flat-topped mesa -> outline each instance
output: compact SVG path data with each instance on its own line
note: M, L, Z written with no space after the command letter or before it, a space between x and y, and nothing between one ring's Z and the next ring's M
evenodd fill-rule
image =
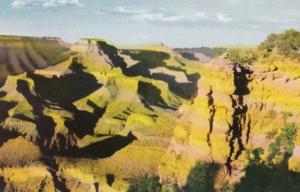
M55 37L36 37L18 36L0 35L0 85L2 84L8 75L14 75L19 74L24 72L33 71L36 69L40 69L57 64L66 60L75 53L70 51L70 44L64 42L61 38Z
M77 42L74 44L89 45L95 45L100 41L104 41L103 39L97 38L82 38Z
M63 47L69 48L70 46L70 44L64 41L59 37L38 37L24 36L6 35L0 35L0 47L9 48L24 48L25 43L31 42L50 43L59 44Z
M72 50L79 52L91 52L98 53L98 47L97 45L99 41L104 41L104 40L97 38L81 38L81 39L72 45Z
M0 41L5 40L41 40L56 41L64 41L59 37L38 37L24 36L8 35L0 35Z

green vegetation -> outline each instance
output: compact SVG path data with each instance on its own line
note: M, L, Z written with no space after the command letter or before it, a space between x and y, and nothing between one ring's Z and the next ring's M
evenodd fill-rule
M134 184L129 187L128 192L180 192L181 190L178 186L177 184L171 184L165 183L167 184L161 184L159 181L159 177L155 176L150 176L146 175L137 179Z
M297 31L293 29L289 29L291 30L288 30L283 33L277 34L273 34L269 35L267 39L262 43L259 45L259 49L263 56L265 57L270 56L268 55L274 51L275 51L284 56L288 57L292 59L296 59L300 60L300 32Z
M228 52L228 56L232 61L233 63L240 64L245 64L250 65L254 63L257 59L257 57L258 57L255 49L229 49Z
M137 179L136 183L129 188L128 192L161 192L162 185L159 182L159 178L154 176L149 176L147 175L143 177Z
M242 179L241 182L234 187L235 188L234 192L280 192L285 191L292 192L296 192L300 190L300 174L298 173L290 172L287 165L288 155L285 155L284 159L281 163L277 164L269 164L263 162L262 157L264 150L260 148L258 148L250 151L252 157L249 164L245 170L246 174ZM285 132L281 135L281 139L284 140L293 137L294 132L291 128L287 128ZM278 153L278 150L272 152ZM269 150L274 150L273 148Z
M300 189L300 173L295 173L289 172L286 162L276 166L269 166L261 164L256 164L255 162L251 164L246 168L246 174L239 184L235 186L234 192L280 192L284 191L291 192L298 192Z
M181 189L175 184L164 184L162 187L161 192L181 192Z
M287 123L285 127L280 134L270 146L268 150L265 150L261 148L257 148L252 150L248 150L246 155L249 160L249 164L246 169L246 175L242 179L240 183L235 186L235 192L282 192L280 191L296 192L300 190L300 174L298 173L290 172L288 168L288 159L291 155L294 145L294 141L296 137L297 129L294 123ZM274 163L274 159L278 158L280 155L284 158L278 163ZM263 154L268 152L267 159L263 159Z
M182 188L186 191L191 192L197 192L202 191L209 192L213 192L215 191L214 187L216 174L220 167L219 165L214 163L210 163L198 162L195 167L191 170L189 174L187 184Z
M216 57L221 55L227 51L227 49L225 48L221 48L217 47L212 49L213 53L213 57Z
M268 157L268 161L272 161L276 156L282 155L284 154L291 155L292 151L294 147L294 140L296 139L297 129L297 128L294 123L286 123L285 127L280 134L270 146L269 151L270 149L270 154Z
M228 49L228 56L234 63L249 65L253 73L247 82L249 93L244 99L231 94L236 89L245 89L235 85L242 82L244 78L235 78L230 62L222 56L207 64L184 59L163 45L131 49L120 49L104 42L87 44L76 44L77 55L71 57L63 63L56 64L70 56L70 50L55 41L25 39L17 41L25 41L16 52L16 59L24 58L24 53L30 59L32 66L43 69L8 77L6 83L0 90L0 111L4 113L1 117L0 128L7 134L0 149L0 174L6 183L8 179L22 191L46 187L52 191L60 185L73 191L100 189L104 191L152 192L234 192L244 192L299 191L299 175L288 171L287 162L293 151L294 165L297 169L297 155L293 147L299 146L297 133L299 126L299 113L297 95L299 94L297 87L298 80L275 74L280 68L275 71L260 68L263 64L256 49L246 48ZM245 125L238 133L235 127L230 127L232 116L241 116L238 123ZM213 56L223 54L225 50L221 48L211 49ZM10 74L5 65L0 65L5 76ZM225 161L233 150L234 155L228 165ZM235 135L239 138L231 144L229 137ZM207 106L208 100L213 100L213 106ZM240 106L247 104L247 110ZM15 104L7 107L7 103ZM37 175L32 179L32 173ZM235 109L234 102L238 102Z

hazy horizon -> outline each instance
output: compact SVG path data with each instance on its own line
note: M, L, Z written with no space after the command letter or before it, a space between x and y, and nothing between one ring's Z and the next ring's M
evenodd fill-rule
M300 29L300 13L297 8L300 7L300 1L288 0L263 0L259 2L255 2L248 0L224 0L220 1L212 0L190 0L182 1L160 0L162 1L155 0L144 2L136 0L104 0L100 1L92 0L5 0L0 2L0 34L7 35L48 36L60 37L66 41L70 42L74 42L82 38L102 38L121 45L153 43L161 42L171 47L184 47L221 46L241 44L244 45L256 45L262 41L271 33L281 32L291 28L298 30Z

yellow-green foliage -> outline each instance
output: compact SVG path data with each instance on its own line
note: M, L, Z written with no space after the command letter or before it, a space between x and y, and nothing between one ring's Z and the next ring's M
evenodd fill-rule
M293 121L299 128L300 121L297 117L300 115L300 111L298 106L300 106L298 98L300 92L300 88L297 86L300 82L298 78L300 75L300 65L299 61L289 59L285 57L279 55L273 52L268 58L263 58L259 60L257 64L254 65L256 71L261 72L262 75L258 78L256 77L250 85L251 91L251 102L254 102L261 106L263 104L271 110L276 110L276 118L266 116L264 117L265 121L258 121L264 124L261 124L262 132L269 131L276 128L278 133L282 125L288 121ZM299 133L296 141L296 145L299 145L300 141ZM292 114L288 116L285 114ZM263 113L267 113L267 111Z
M167 82L141 76L126 76L120 68L110 66L108 57L100 54L95 40L88 42L84 40L80 43L75 45L71 48L79 53L75 56L84 67L84 71L93 75L102 86L96 91L72 103L77 109L93 113L95 109L87 103L92 102L105 111L90 134L75 139L73 147L83 148L95 143L117 136L126 137L130 132L138 139L116 151L112 156L104 158L96 158L54 157L59 167L58 175L66 180L66 186L72 190L85 191L94 190L94 184L98 182L103 191L126 191L132 180L145 174L158 175L163 182L177 183L181 186L185 186L191 172L197 161L216 162L224 165L230 153L229 138L229 125L233 123L233 114L235 110L230 97L235 90L232 61L228 61L224 55L207 64L201 64L183 59L169 48L162 45L158 45L131 47L132 50L142 50L160 51L168 53L170 57L164 61L168 66L179 67L190 73L201 73L201 78L198 83L198 96L191 100L185 100L170 91ZM261 156L264 161L269 156L268 147L282 132L284 124L293 122L299 127L299 91L297 78L300 74L299 63L274 54L267 58L260 58L251 65L252 74L248 86L250 93L243 98L243 104L248 106L245 123L251 125L251 129L247 130L247 126L243 126L241 138L245 148L267 148L266 153ZM26 73L18 76L9 78L2 90L9 93L0 100L9 101L15 101L18 105L9 111L10 117L4 121L3 127L21 133L30 139L37 137L36 128L30 124L25 125L11 116L21 114L33 119L32 108L23 96L15 90L17 79L23 79L29 82L31 93L35 94L33 81L26 78ZM179 110L175 111L152 105L152 109L145 107L138 92L139 80L148 83L159 89L161 98L168 106L179 106ZM71 131L65 126L65 120L74 118L74 114L62 108L48 107L49 101L43 107L43 114L52 118L56 125L52 143L56 145L55 140L58 134L68 137ZM71 72L68 68L72 61L72 57L56 66L45 69L34 72L48 77L60 76ZM8 160L17 164L25 164L19 156L31 163L39 158L39 152L32 160L22 153L14 154L20 151L29 151L11 147L9 142L3 145L2 153L11 153L15 150L13 157L18 159ZM232 157L234 168L241 169L249 164L247 160L247 155L243 152L237 160ZM238 62L244 64L256 57L255 53L245 51L236 55ZM52 50L57 46L51 44L49 50L38 42L31 48L38 47L50 53L44 60L51 59L49 55L55 55L63 50ZM115 181L110 187L106 181L106 174L114 174ZM298 158L291 160L291 169L296 171ZM178 79L183 73L164 71ZM282 160L282 153L271 160L277 163ZM14 178L14 182L18 183L27 182L28 177L24 177L24 182L19 178ZM233 144L236 153L239 143L235 140ZM152 59L147 55L147 62L155 62L157 58ZM299 133L294 144L300 145ZM209 97L213 97L213 103L208 104ZM41 178L49 173L41 171ZM12 172L17 170L11 170L5 174L10 176ZM132 58L124 58L134 63ZM240 178L234 178L232 184ZM9 145L13 150L7 150Z
M55 191L54 183L53 183L51 174L49 173L45 167L39 166L29 166L31 167L15 168L5 168L0 171L0 176L4 177L4 179L7 188L11 187L11 189L15 189L17 191L36 192L40 191L51 192Z
M255 49L238 49L234 48L236 49L229 49L228 52L228 57L231 59L233 63L242 64L246 64L250 65L254 62L255 62L258 56L257 57L257 53Z
M146 173L153 174L157 173L157 168L160 162L160 159L166 151L166 143L162 143L163 138L149 138L149 140L140 141L136 141L131 144L125 148L122 149L109 158L100 159L96 160L86 159L58 158L56 161L60 166L61 174L65 176L67 180L76 179L81 181L85 183L98 182L102 186L108 187L106 183L105 174L112 174L115 176L115 180L113 184L113 189L119 191L125 191L129 185L128 181L125 180L128 178L133 178L141 176Z
M270 56L268 55L273 52L278 52L279 54L292 59L296 59L299 60L300 58L299 50L300 46L300 32L293 29L289 29L283 33L277 34L273 34L269 35L267 39L262 43L259 45L259 49L262 53L264 57Z
M62 110L58 110L49 108L45 108L43 111L44 114L46 114L52 118L56 125L55 128L55 134L59 133L66 134L68 133L68 130L64 124L65 119L68 118L72 118L72 114L69 112Z
M288 164L288 166L290 171L297 172L299 173L300 171L300 158L296 157L293 157L293 156L289 159Z
M23 135L27 140L36 141L38 134L35 124L31 122L18 119L11 117L10 117L6 119L3 124L3 128L12 132L17 132Z
M96 186L93 184L96 183L93 175L91 174L82 172L80 169L68 168L66 169L64 169L63 175L62 175L67 182L66 183L67 188L71 190L72 191L82 192L91 191L95 191L100 189L95 189Z
M41 157L41 153L39 147L30 142L26 140L22 137L18 137L18 138L8 140L0 149L0 164L3 166L21 166L32 163L32 162L36 161Z
M4 85L0 89L0 91L3 91L7 93L1 100L9 102L15 102L17 105L8 112L10 116L21 114L29 118L33 119L33 116L32 107L27 101L22 94L17 91L16 89L17 85L17 81L20 79L24 79L25 80L29 83L30 89L32 92L34 84L32 80L27 78L26 77L26 73L24 73L19 75L13 76L8 76L8 77Z

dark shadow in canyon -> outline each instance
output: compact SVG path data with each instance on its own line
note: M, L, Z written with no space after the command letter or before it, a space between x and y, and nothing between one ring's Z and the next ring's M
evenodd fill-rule
M29 73L28 76L30 78L34 81L35 88L35 92L42 97L52 102L57 104L62 107L69 107L70 103L74 102L87 96L103 86L98 83L96 78L92 75L84 71L84 68L82 64L78 62L76 57L71 64L69 68L73 73L62 75L64 76L58 77L54 76L53 78L48 78L44 76L32 73Z
M198 89L197 84L198 79L199 81L200 76L199 74L195 74L187 75L187 79L190 81L187 83L179 83L175 80L175 76L168 75L163 73L154 73L151 77L157 80L161 80L167 82L169 87L170 91L181 97L185 99L191 99L195 97L196 97L197 91Z
M43 99L38 96L33 95L30 90L28 81L22 80L18 80L17 83L17 91L21 93L32 107L33 108L34 118L35 123L37 127L37 129L39 136L39 144L40 142L42 146L50 146L51 140L54 134L54 131L56 124L51 117L44 114L43 111L45 103Z
M2 101L0 99L0 124L9 116L8 111L13 108L18 104L14 102L10 102Z
M14 102L10 102L2 101L0 99L0 146L1 146L7 141L12 138L15 138L20 135L20 134L14 131L4 130L2 126L2 125L5 120L5 119L9 117L8 111L13 108L18 104ZM0 92L0 98L5 96L7 94L4 92Z
M179 67L169 66L164 61L170 58L169 54L164 52L143 50L122 50L122 53L129 56L134 60L139 61L135 65L128 67L126 62L124 60L119 54L119 50L115 47L110 45L105 42L100 41L98 44L99 48L109 57L112 67L120 67L123 73L128 76L141 76L157 80L161 80L167 83L169 87L170 91L181 97L185 99L191 99L195 97L198 89L197 84L198 79L199 81L200 75L196 73L194 74L187 74L187 72ZM161 73L157 73L151 74L150 69L154 69L158 67L164 67L170 70L182 72L186 75L189 82L183 83L178 83L175 79L175 77L167 74Z
M72 113L73 117L65 120L65 124L68 129L73 133L75 133L78 137L82 138L86 135L92 135L97 122L102 116L105 112L105 108L99 108L96 104L89 100L87 101L87 105L94 109L92 113L87 111L79 110L76 107L73 102L83 98L87 96L102 87L102 85L98 83L96 78L92 75L88 73L84 72L84 68L82 64L78 62L76 58L75 58L69 68L71 69L72 73L59 77L48 78L40 75L34 74L27 74L34 81L35 87L35 92L44 100L44 104L51 108L54 106L56 106ZM51 103L47 102L46 100L50 101Z
M200 161L196 163L196 164L191 170L187 178L187 182L185 186L183 188L184 191L191 192L215 192L215 188L214 187L217 174L217 173L220 168L220 164L201 162Z
M138 93L142 102L144 105L146 107L151 110L153 110L154 109L150 106L155 106L160 107L164 109L167 109L176 110L176 108L170 106L166 104L166 103L161 96L161 91L155 86L153 84L141 81L139 81L138 84Z
M71 191L66 187L66 180L61 177L60 177L57 175L59 167L56 163L54 159L51 157L44 157L43 159L42 157L42 162L48 167L47 169L51 175L52 179L52 180L54 184L55 189L57 189L62 192L67 192Z
M247 116L248 108L247 104L244 103L244 96L250 93L248 86L249 81L250 83L250 75L253 73L248 69L241 65L235 64L233 67L234 82L235 88L234 93L230 97L232 105L233 111L232 116L231 114L232 120L232 124L228 123L229 129L227 133L227 138L229 143L230 151L225 164L227 168L228 173L230 176L232 172L232 168L231 164L233 160L237 160L240 155L245 148L243 141L243 131L245 131L248 136L250 133L250 123L246 124L247 117L250 118L250 116ZM235 141L238 145L238 149L235 149ZM247 120L251 122L250 119Z
M95 125L105 112L105 108L101 108L91 101L89 99L86 104L90 107L94 109L92 113L87 111L82 111L77 109L73 102L90 94L101 87L101 86L93 76L83 71L84 67L75 60L74 60L70 67L73 73L60 77L48 78L35 74L28 74L28 77L34 81L35 94L32 93L29 87L29 83L24 80L17 80L17 89L26 99L32 106L34 115L35 116L34 121L36 123L39 135L39 143L41 143L42 151L50 157L53 155L57 155L82 158L101 158L108 157L129 144L137 138L131 133L126 137L118 136L114 136L104 140L95 143L83 148L78 148L74 146L63 147L59 148L55 147L50 148L50 142L54 135L55 124L52 118L43 113L44 108L56 107L59 109L68 111L73 114L72 118L65 119L65 125L69 130L69 134L75 133L78 137L82 138L87 135L93 135ZM58 134L57 137L60 145L66 145L67 141L63 135ZM58 150L62 148L65 150ZM47 141L44 144L43 141Z
M207 94L208 103L207 104L209 108L209 117L208 121L209 125L209 129L207 135L207 142L210 149L210 154L211 152L212 143L211 145L211 139L210 137L213 131L214 124L214 120L216 111L216 108L214 104L213 91L211 86L210 89L208 93Z
M111 185L113 184L115 179L115 175L113 174L106 174L106 182L109 186L113 186Z
M0 191L4 191L5 190L6 184L3 177L1 175L0 180Z
M300 173L294 172L289 171L288 164L288 160L290 155L286 154L284 158L283 162L278 165L270 165L260 164L260 157L256 155L256 161L251 161L249 165L245 169L246 174L241 180L241 182L236 185L234 192L284 192L282 191L291 192L300 192Z
M122 149L137 139L134 135L130 132L126 137L117 135L95 143L82 148L74 148L69 150L62 153L58 152L59 155L68 157L79 158L89 158L93 159L100 158L104 158L112 156L113 154Z
M1 98L7 95L7 93L3 91L0 91L0 98Z

